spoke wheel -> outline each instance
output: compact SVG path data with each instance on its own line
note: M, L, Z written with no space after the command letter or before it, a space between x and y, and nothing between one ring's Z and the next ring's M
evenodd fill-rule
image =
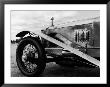
M46 63L45 51L44 50L39 42L38 40L37 42L37 40L33 38L27 37L28 38L24 38L19 44L16 52L16 59L18 67L23 74L27 76L39 76L43 71L45 69Z

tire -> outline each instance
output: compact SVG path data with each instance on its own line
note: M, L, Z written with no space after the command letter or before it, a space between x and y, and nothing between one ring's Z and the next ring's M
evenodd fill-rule
M43 47L39 41L40 40L38 40L35 38L29 37L25 37L27 38L23 38L20 42L17 48L16 53L16 60L19 70L25 75L30 77L37 76L38 76L43 73L44 70L46 65L46 59L45 52L43 48ZM25 50L27 49L26 46L30 46L26 52ZM29 50L30 49L32 50Z

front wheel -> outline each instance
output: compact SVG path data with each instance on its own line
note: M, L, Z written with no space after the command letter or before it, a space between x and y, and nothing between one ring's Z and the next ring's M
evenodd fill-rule
M27 38L22 39L19 44L16 51L16 61L19 69L24 75L29 76L38 76L44 71L46 64L46 59L45 52L42 46L38 40L34 38L30 37L25 37Z

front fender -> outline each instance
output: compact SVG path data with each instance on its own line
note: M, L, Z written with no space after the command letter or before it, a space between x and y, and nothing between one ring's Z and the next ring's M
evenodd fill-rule
M16 35L16 37L27 37L27 36L31 36L31 37L39 37L37 34L34 33L29 31L23 31L18 33L19 33ZM26 35L28 35L26 36Z
M41 40L43 39L36 34L32 32L28 31L21 31L23 32L19 32L16 36L17 37L22 37L20 38L29 37L27 36L33 37L39 40L39 41L43 41Z
M17 37L23 37L27 34L30 34L30 31L21 31L23 32L19 32L16 36Z

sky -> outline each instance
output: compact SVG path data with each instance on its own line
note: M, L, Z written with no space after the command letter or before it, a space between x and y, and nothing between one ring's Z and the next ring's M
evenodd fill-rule
M51 24L51 20L50 20L53 16L54 18L54 25L56 26L60 24L63 24L67 22L70 22L83 19L98 17L100 16L100 11L79 11L75 10L77 11L11 11L11 40L15 40L16 38L16 34L22 31L27 30L34 32L35 31L44 29L50 26Z

